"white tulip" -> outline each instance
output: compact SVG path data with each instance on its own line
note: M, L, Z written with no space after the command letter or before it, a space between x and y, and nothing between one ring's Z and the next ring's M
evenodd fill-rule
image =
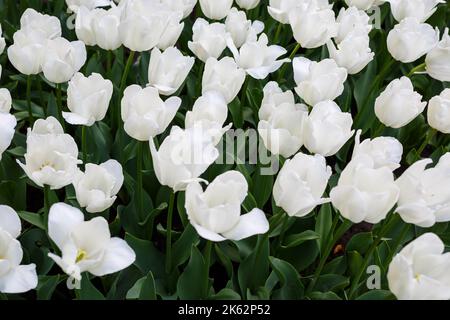
M47 41L47 48L45 57L42 66L42 70L47 80L57 84L67 82L79 71L86 61L87 57L86 49L84 43L81 41L76 41L70 42L64 38L55 38L57 39Z
M184 130L176 126L173 126L169 136L163 142L157 152L153 139L150 142L150 148L152 156L155 173L157 178L162 185L169 186L175 191L184 191L189 182L201 180L199 176L206 171L209 166L219 157L219 151L215 148L213 139L205 131L198 127L189 128Z
M346 9L342 8L339 13L336 20L338 24L338 32L335 38L336 42L339 43L345 39L348 36L352 34L361 35L368 35L372 28L372 26L370 23L370 18L365 11L359 10L355 7L350 7Z
M450 81L450 66L448 62L450 58L450 41L449 30L450 29L446 28L442 37L442 40L432 49L428 53L425 60L426 66L426 71L431 77L440 81Z
M16 238L21 234L21 223L18 215L10 206L0 205L0 288L0 292L13 294L26 292L30 290L35 289L38 283L38 278L36 272L36 264L20 265L23 257L23 251L20 242Z
M259 5L260 1L261 0L236 0L236 2L240 8L247 10L250 10L255 8Z
M322 198L328 183L328 181L332 173L330 167L326 165L325 157L318 155L307 155L299 152L291 159L287 159L279 173L273 188L273 195L276 205L280 207L290 216L303 217L310 213L316 206L331 201L327 198Z
M183 18L185 18L189 16L192 12L194 8L197 3L197 0L161 0L162 3L168 6L171 10L175 11L179 11L183 12Z
M63 203L55 203L50 209L48 220L48 233L50 238L61 251L61 257L49 252L48 256L67 274L73 279L81 282L81 273L88 272L96 276L102 276L114 273L124 269L131 265L135 260L136 256L134 252L124 240L116 237L111 237L108 222L102 217L96 217L88 221L84 221L84 216L82 212L76 208Z
M160 40L156 46L161 50L164 50L175 45L179 38L182 32L185 24L181 22L182 16L183 18L182 12L176 11L168 15L166 24L165 29L161 36Z
M389 289L399 300L450 300L450 279L448 271L450 267L450 253L445 253L445 246L438 236L433 233L425 233L411 242L406 246L394 257L389 266L387 277Z
M351 114L343 112L335 102L329 100L321 102L315 105L310 114L305 120L303 133L304 137L304 145L310 152L320 154L326 157L336 154L353 135L355 131L351 129L353 122Z
M399 128L404 126L411 122L415 118L425 109L427 103L421 101L422 97L419 93L415 92L411 80L407 77L401 77L403 78L393 80L377 98L375 101L375 113L380 122L389 127L395 128Z
M314 105L322 101L335 99L342 94L344 87L344 83L347 78L347 69L339 67L333 59L325 59L319 62L312 61L302 57L293 59L294 78L297 85L295 89L296 93L309 105Z
M32 31L39 34L41 38L50 39L54 39L60 37L62 33L60 21L57 17L44 14L38 12L31 8L27 8L22 15L20 21L20 30L27 32Z
M403 147L401 143L396 138L390 137L377 137L373 139L367 139L361 142L360 143L360 138L362 131L358 130L355 137L355 145L353 151L352 159L362 155L368 156L373 160L375 169L382 167L387 167L393 170L399 168L403 153Z
M78 12L78 9L84 7L88 9L89 10L99 7L112 5L112 0L66 0L66 3L70 12Z
M76 194L77 200L81 207L85 207L87 212L92 213L101 212L111 207L116 199L116 195L121 189L124 179L120 163L115 160L109 160L99 165L88 163L86 166L84 173L80 171L78 175L74 178L73 184Z
M169 47L162 53L158 48L154 48L151 53L148 74L148 85L156 88L161 95L172 95L179 89L187 77L195 62L195 58L191 57L185 56L175 47Z
M387 215L396 203L399 196L399 189L394 181L394 176L390 168L385 166L377 168L372 158L368 155L362 154L350 161L341 173L337 186L331 190L330 196L333 206L340 211L341 215L355 223L359 223L363 221L370 223L375 224L386 218Z
M367 10L379 5L383 3L386 0L345 0L345 2L349 7L353 6L356 7L361 10Z
M233 41L236 48L240 48L245 42L253 42L257 40L257 36L264 30L264 23L257 21L253 21L247 20L247 17L244 11L239 11L235 8L232 8L225 21L226 30L230 35Z
M221 23L212 23L210 24L205 20L199 17L195 22L192 29L193 31L193 40L188 42L188 47L201 61L206 62L208 58L212 57L217 59L222 53L225 49L227 45L227 40L226 40L229 35L227 34L225 25Z
M9 113L10 110L12 105L12 98L9 90L5 88L0 88L0 113Z
M404 63L408 63L413 62L426 54L436 46L439 41L439 30L436 26L435 30L431 25L425 23L421 23L415 18L405 18L390 31L387 38L387 44L388 50L394 59Z
M12 115L6 112L1 111L0 114L0 160L2 159L2 155L5 150L9 147L11 143L15 133L15 128L17 124L17 122L16 118Z
M259 110L259 116L258 131L266 148L273 154L278 155L279 154L286 158L292 156L300 149L303 144L303 123L308 114L308 110L306 106L302 104L296 104L292 91L283 92L277 82L270 82L263 88L264 95L261 107Z
M230 129L232 125L230 124L225 127L223 127L228 115L228 109L227 104L223 96L218 92L212 91L208 91L196 100L192 109L193 110L186 113L185 124L186 129L199 126L208 133L207 135L211 136L215 145L217 145L224 133Z
M91 126L97 121L103 120L106 114L113 92L113 83L109 80L105 80L99 73L94 73L87 77L80 73L76 73L69 83L67 91L67 106L71 112L63 112L62 115L67 122L74 125L80 125Z
M417 18L421 22L425 21L437 10L436 6L440 3L444 3L447 1L441 0L385 0L390 3L391 12L395 19L399 22L406 18L411 17Z
M14 33L13 38L14 43L8 47L7 52L8 58L12 65L21 73L27 75L32 75L40 73L42 70L42 66L46 53L46 47L47 39L43 38L41 34L32 30L27 31L23 30L20 30Z
M371 51L369 44L370 40L367 35L350 35L337 45L337 50L331 39L327 44L328 51L330 56L339 66L347 69L348 74L357 74L362 70L373 60L375 53Z
M199 0L200 6L203 13L207 18L214 20L221 20L226 17L230 10L232 6L233 2L233 0Z
M234 45L233 41L229 38L228 41L228 46L232 52L235 60L239 67L243 69L252 77L256 79L264 79L271 73L275 72L281 67L283 63L290 62L289 58L277 60L279 57L287 53L286 49L277 45L268 45L268 39L266 34L262 33L259 37L257 41L249 42L244 43L239 50Z
M296 8L300 6L310 5L318 8L319 9L327 9L332 7L327 0L270 0L269 2L268 11L272 18L283 24L289 24L289 14Z
M232 102L236 98L244 83L246 75L245 71L237 66L233 58L229 57L225 57L220 60L213 58L209 58L206 62L202 80L202 95L209 91L216 91L221 93L227 104Z
M414 224L424 228L433 226L437 222L445 222L450 221L450 153L446 153L440 159L434 168L425 169L432 162L431 158L418 161L408 168L396 182L401 191L396 211L405 222Z
M228 171L216 177L208 186L204 192L199 182L191 182L186 189L186 194L185 207L190 222L202 238L212 241L217 242L223 241L228 239L237 241L258 234L265 234L269 229L269 224L264 212L257 208L253 209L247 214L241 215L241 205L248 193L248 186L245 178L239 171Z
M175 116L181 104L181 99L177 97L172 97L164 101L160 98L157 89L150 87L142 88L137 85L131 85L125 89L121 104L121 116L124 123L124 129L128 135L137 140L142 141L147 141L160 134L165 131L168 126Z
M2 54L6 46L6 44L5 40L2 36L2 28L0 23L0 55Z
M450 89L444 89L439 96L435 96L429 101L427 118L430 126L435 129L443 133L450 134Z

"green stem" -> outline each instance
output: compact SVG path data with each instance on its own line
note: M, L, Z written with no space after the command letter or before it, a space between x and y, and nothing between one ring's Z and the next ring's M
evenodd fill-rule
M283 64L280 69L278 80L278 82L280 82L284 76L287 66L285 65L292 65L290 64ZM297 43L290 55L289 58L291 61L295 56L297 52L298 52L301 47L302 46L298 43Z
M283 222L282 224L280 233L277 244L277 249L278 251L281 247L285 236L285 234L288 228L289 220L289 216L286 212L284 217Z
M430 129L427 133L426 139L425 140L422 144L417 151L417 154L420 156L426 147L431 141L434 136L436 135L437 131L436 129Z
M172 226L173 214L173 210L175 199L175 192L171 192L169 202L166 233L167 233L166 242L166 264L165 268L167 274L170 274L172 270L172 254L171 250L172 248L171 244L172 240Z
M65 125L62 118L63 105L62 104L62 93L61 84L56 84L57 105L58 107L58 119L64 129L65 127Z
M404 239L405 237L408 233L410 229L411 225L409 224L405 224L400 234L393 245L392 249L389 254L385 261L386 263L386 267L385 265L386 269L388 265L392 260L394 255L397 251L401 243Z
M423 63L417 66L412 69L411 70L406 76L409 77L413 76L416 72L420 71L424 71L426 66L426 63Z
M40 104L43 109L45 117L47 117L47 108L44 102L44 99L43 94L41 80L40 82L38 78L37 85L39 93Z
M292 60L295 56L296 52L297 53L301 47L302 46L298 43L297 43L290 55L289 58L290 59Z
M112 51L108 50L107 53L106 69L108 77L110 77L111 70L112 64Z
M241 91L241 95L240 99L241 107L245 104L247 96L247 94L246 96L248 86L250 79L249 77L246 77Z
M117 124L117 128L120 128L121 121L120 116L120 110L121 102L123 94L126 84L129 72L133 63L134 59L135 52L134 51L130 51L130 52L121 80L119 89L118 100L118 108L119 112L117 112L117 120L116 118Z
M32 125L34 121L32 112L31 99L31 92L32 76L30 75L28 75L27 80L27 86L26 91L27 103L29 120L30 126Z
M87 128L86 126L82 126L82 159L84 166L86 166L87 160Z
M45 228L48 228L48 219L50 207L49 196L50 188L48 185L44 185L44 224Z
M278 44L279 38L282 30L283 24L279 23L278 24L275 35L273 43L276 44Z
M209 294L209 270L210 266L211 254L212 242L208 240L206 243L205 250L204 255L205 253L205 265L207 270L204 284L204 290L205 288L204 296L205 300L208 296Z
M141 221L144 221L145 218L143 214L143 183L142 172L143 150L143 146L144 142L138 141L137 146L137 155L136 159L137 163L136 170L137 183L136 188L137 204L137 208L138 216Z
M372 138L379 137L384 131L386 127L385 126L382 122L375 132Z

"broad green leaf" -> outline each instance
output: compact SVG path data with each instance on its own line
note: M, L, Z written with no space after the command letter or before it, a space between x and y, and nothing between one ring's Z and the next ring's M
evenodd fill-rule
M180 299L199 299L203 298L206 291L205 284L205 278L208 271L204 260L202 255L198 249L193 245L191 249L191 254L189 262L178 280L177 287L177 292Z

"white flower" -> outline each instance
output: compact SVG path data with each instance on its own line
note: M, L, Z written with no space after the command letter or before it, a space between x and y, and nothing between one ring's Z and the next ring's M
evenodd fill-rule
M439 96L435 96L429 101L427 118L430 126L435 129L441 132L448 134L450 133L450 89L444 89Z
M185 18L189 16L192 12L194 8L197 3L197 0L161 0L162 3L168 6L171 10L175 11L179 11L183 12L183 18Z
M131 85L125 89L121 104L121 116L124 123L124 130L132 137L140 141L147 141L165 131L168 126L175 116L177 111L181 104L181 99L177 97L172 97L164 101L159 97L158 90L152 87L141 88L139 85Z
M389 51L393 58L404 63L409 63L414 61L426 54L436 46L439 41L439 30L436 26L435 30L431 25L425 23L421 23L415 18L405 18L390 31L387 38L387 46Z
M270 0L269 2L268 11L272 18L283 24L289 24L289 15L296 7L303 6L310 4L320 9L325 9L333 7L328 3L328 0Z
M43 38L41 34L32 30L28 31L20 30L14 33L13 38L14 43L8 47L7 52L8 58L12 65L21 73L26 75L39 74L42 70L42 64L44 60L46 52L46 45L47 39Z
M134 262L136 257L134 252L124 240L116 237L111 237L109 229L108 222L102 217L96 217L88 221L84 221L83 213L78 209L63 203L56 203L50 209L48 220L48 233L50 238L57 246L61 252L61 257L51 253L48 254L50 258L54 260L63 271L71 277L79 281L81 280L81 273L88 272L96 276L102 276L117 272L128 267Z
M6 112L1 111L0 114L0 160L1 160L3 152L9 147L13 139L17 122L16 118L12 115Z
M216 91L221 93L227 104L232 102L238 94L244 83L246 75L245 71L237 66L233 58L229 57L225 57L220 60L213 58L209 58L206 62L202 80L202 95L209 91Z
M331 201L326 198L322 198L328 183L328 181L332 173L330 167L326 165L325 157L318 155L307 155L299 152L291 159L287 159L279 173L273 188L273 195L276 205L284 209L289 216L293 216L300 217L305 216L313 210L316 206Z
M405 126L420 114L425 109L427 102L421 102L422 96L416 92L414 90L411 80L407 77L401 77L403 78L393 80L377 98L375 101L375 113L380 122L389 127L398 128Z
M259 5L260 1L261 0L236 0L236 2L239 6L241 8L246 10L250 10L255 8Z
M354 6L361 10L367 10L375 6L377 6L383 3L386 0L345 0L345 2L349 7Z
M233 4L233 0L199 0L200 5L203 13L207 18L214 20L221 20L226 17L231 8L232 4Z
M172 95L179 89L185 80L193 66L196 58L185 56L175 47L169 47L162 53L158 48L154 48L151 53L148 74L149 85L155 87L161 95Z
M12 105L12 98L9 90L5 88L0 88L0 113L9 113L10 110Z
M450 279L448 271L450 266L450 253L444 253L445 249L444 243L433 233L425 233L411 242L400 251L393 259L389 266L387 277L390 291L400 300L450 300Z
M245 42L253 42L257 40L257 35L261 33L264 29L264 23L257 21L253 21L247 20L247 17L244 11L239 11L235 8L232 8L225 21L226 30L230 35L233 41L236 48L240 48Z
M406 18L411 17L417 18L421 22L425 21L437 10L436 6L440 3L444 3L447 1L441 0L385 0L390 3L391 12L395 19L399 22Z
M241 240L257 234L265 234L269 229L269 224L264 212L257 208L253 209L247 214L241 215L241 205L247 195L248 187L245 177L239 171L228 171L216 177L208 186L204 192L199 182L191 182L186 189L186 196L185 207L190 222L202 238L217 242L227 240Z
M0 55L2 54L6 46L6 44L5 40L2 36L2 28L0 23Z
M162 34L157 46L159 49L164 50L175 45L181 35L185 24L181 22L182 17L183 17L181 12L176 11L168 15L167 22L164 32Z
M259 116L258 131L266 148L273 154L280 154L284 157L287 158L293 155L300 149L303 144L303 123L308 114L308 110L306 106L302 104L296 104L292 91L283 92L277 82L269 82L264 88L264 95L261 107L259 110Z
M370 18L365 11L359 10L355 7L350 7L346 9L342 8L339 13L336 20L338 24L338 33L334 38L338 44L350 35L368 35L373 26L369 22Z
M228 46L232 52L238 66L245 70L250 76L256 79L264 79L271 73L279 69L283 63L290 62L288 58L276 60L287 52L285 48L277 45L268 45L268 39L266 34L262 33L257 41L249 42L244 43L238 51L231 39L228 40Z
M88 9L89 10L91 10L97 7L112 5L112 1L110 0L66 0L66 3L70 12L78 12L78 9L84 7Z
M20 21L20 30L27 32L32 31L39 34L41 38L50 39L54 39L60 37L62 33L60 21L57 17L44 14L38 12L31 8L27 8L22 15Z
M122 186L124 179L120 163L115 160L109 160L99 165L88 163L86 166L84 173L80 171L78 175L74 178L73 184L76 194L77 200L81 207L85 207L87 212L92 213L101 212L111 207L117 197L116 196Z
M20 242L16 238L21 234L21 223L18 215L10 206L0 205L0 288L0 292L5 293L22 293L36 288L38 281L35 264L23 265L19 265L23 257L23 251Z
M442 40L432 49L428 53L425 60L426 66L426 71L431 77L440 81L450 81L450 65L448 62L450 58L450 41L449 30L450 29L446 28L442 37Z
M212 23L210 24L205 20L199 17L195 22L192 29L193 31L193 40L188 42L188 47L201 61L206 62L208 58L212 57L217 59L222 53L225 49L227 45L227 40L228 34L227 34L225 25L221 23Z
M305 119L303 132L304 138L304 145L310 152L320 154L326 157L331 156L337 153L354 133L351 129L353 122L351 114L349 113L342 112L338 105L332 101L323 101L314 106L309 116Z
M374 224L378 223L385 218L397 201L399 194L399 190L394 181L394 177L391 169L385 166L377 168L372 158L368 155L362 154L350 161L341 173L337 186L331 190L330 196L333 206L339 210L342 216L350 220L354 223L359 223L363 221Z
M294 78L297 85L295 89L296 93L309 105L314 105L322 101L335 99L342 94L344 87L344 83L347 78L347 69L339 67L333 59L325 59L319 62L312 61L302 57L293 59Z
M426 169L426 166L432 163L432 159L426 159L418 161L408 168L396 182L401 191L396 212L399 213L403 220L408 223L412 223L421 227L430 227L437 222L445 222L450 221L450 153L446 153L440 159L434 168Z
M189 182L200 180L199 177L218 157L219 153L214 145L212 137L198 127L189 128L184 130L176 126L173 126L169 136L163 142L157 152L153 139L149 142L156 176L161 184L171 187L175 192L184 190Z
M91 126L97 121L101 121L105 117L113 92L113 86L111 80L105 80L99 73L94 73L87 77L80 73L76 73L74 77L69 82L67 93L67 106L71 112L63 112L62 114L65 120L70 124Z

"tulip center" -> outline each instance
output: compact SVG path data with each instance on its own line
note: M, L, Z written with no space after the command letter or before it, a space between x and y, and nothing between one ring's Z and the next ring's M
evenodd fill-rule
M40 167L40 170L44 169L46 167L53 167L53 165L50 161L46 161L42 163Z
M87 253L87 252L81 249L79 249L77 253L76 259L75 263L77 263L81 261L86 257Z
M421 275L422 274L416 274L415 277L416 280L419 281L420 281Z

